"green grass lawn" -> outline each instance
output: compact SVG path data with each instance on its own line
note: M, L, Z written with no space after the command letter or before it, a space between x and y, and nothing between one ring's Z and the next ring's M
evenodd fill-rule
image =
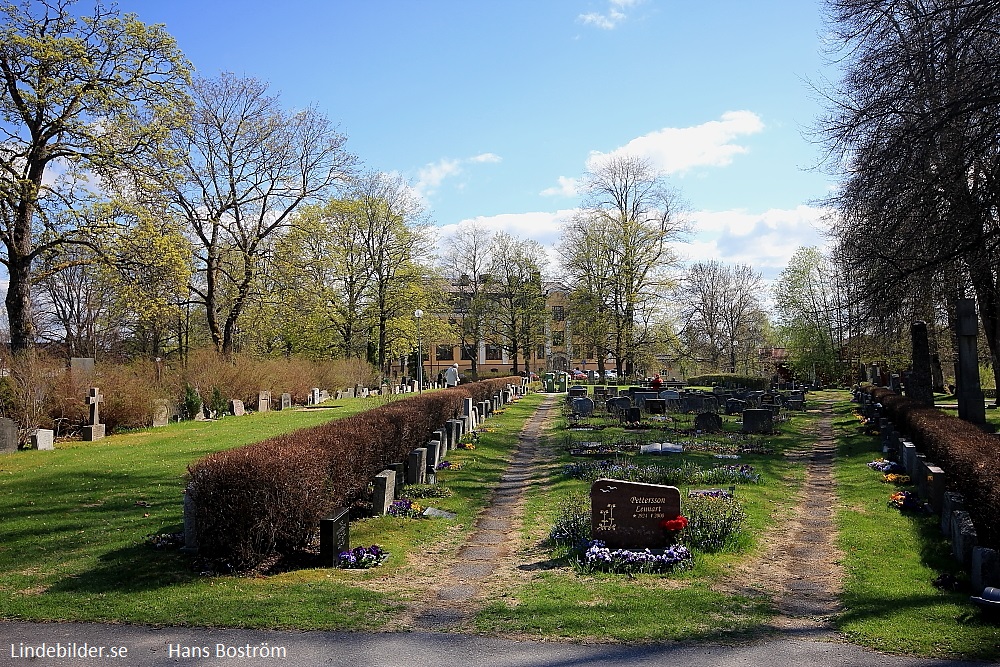
M75 442L58 443L55 452L26 451L0 458L0 513L4 518L4 537L0 547L0 617L8 619L100 621L182 625L360 630L383 629L400 609L402 600L421 594L417 589L376 593L364 584L404 567L406 553L442 539L459 524L467 527L505 465L519 429L541 399L534 395L510 407L504 414L490 420L489 428L497 430L474 451L455 451L448 459L463 462L463 469L440 475L457 494L427 503L459 514L458 521L420 521L383 517L351 523L352 545L381 544L393 555L382 567L367 571L304 569L269 577L204 576L192 569L192 559L173 550L156 551L146 542L147 535L182 530L182 495L187 465L210 452L231 448L373 407L378 401L355 399L336 401L340 407L329 410L271 412L211 422L188 422L154 430L113 436L93 443Z
M836 406L835 430L839 441L836 478L839 499L838 522L846 576L842 600L846 610L837 620L837 626L851 641L882 651L941 657L959 656L988 660L1000 660L1000 625L983 618L969 601L969 592L940 591L931 584L941 574L946 573L968 579L950 553L949 543L941 536L935 516L902 513L886 504L897 487L881 482L881 475L867 467L868 462L882 456L879 437L861 434L861 425L845 395Z

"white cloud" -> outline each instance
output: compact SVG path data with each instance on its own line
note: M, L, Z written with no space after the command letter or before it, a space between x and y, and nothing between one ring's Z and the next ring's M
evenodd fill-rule
M560 176L558 179L558 185L544 189L539 194L543 196L555 196L572 197L579 194L579 179Z
M501 157L491 152L484 153L474 156L468 159L469 162L476 163L498 163L502 161Z
M827 226L823 219L830 213L828 209L803 205L792 209L773 209L757 214L741 210L717 211L698 211L690 214L694 235L689 243L675 244L675 250L688 262L717 260L726 264L749 264L767 280L773 280L787 265L790 258L799 247L806 246L824 247L828 240L822 235Z
M565 223L576 213L577 209L563 209L552 212L531 212L502 214L491 216L479 216L461 221L455 224L443 225L438 228L440 242L452 235L459 227L474 223L493 232L503 231L517 238L535 240L544 246L547 252L550 265L546 270L555 271L558 260L555 248Z
M611 30L627 18L627 14L623 10L630 7L638 5L642 0L609 0L608 7L606 13L592 12L581 14L576 19L586 25L591 25L604 30Z
M721 167L729 165L735 156L748 152L748 148L736 142L737 138L758 133L765 129L761 118L751 111L727 111L718 119L687 128L664 128L636 138L608 153L592 152L587 161L588 168L618 155L633 155L649 159L655 167L668 174L680 174L696 167L709 166Z
M458 159L452 158L442 158L436 162L430 163L419 169L414 189L422 198L426 198L433 194L445 179L455 177L463 173L464 165L471 164L498 163L502 161L501 157L490 151L467 158Z

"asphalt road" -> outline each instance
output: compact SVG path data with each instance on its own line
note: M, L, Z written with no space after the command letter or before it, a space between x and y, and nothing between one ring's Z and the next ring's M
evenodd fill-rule
M981 667L984 663L960 661L931 660L879 654L849 644L787 635L755 643L734 645L692 644L620 645L503 640L462 634L423 632L383 634L330 632L296 632L114 625L0 622L0 666L24 666L35 665L104 667L186 665L205 667L255 667L264 665L374 667L595 667L608 665L702 667L820 666L825 667Z

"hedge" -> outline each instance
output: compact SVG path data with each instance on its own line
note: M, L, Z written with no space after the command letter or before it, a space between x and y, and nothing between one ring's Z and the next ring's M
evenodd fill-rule
M690 386L720 386L732 388L740 387L757 390L765 390L769 387L770 383L769 379L758 377L745 376L734 374L706 374L706 375L687 377L687 384Z
M966 507L976 527L979 545L1000 549L1000 524L995 520L1000 514L1000 440L996 435L985 432L973 424L882 388L868 387L868 391L876 402L882 404L882 414L893 422L899 430L904 431L919 449L946 472L948 489L963 494Z
M520 377L507 377L467 384L394 402L359 414L231 450L210 454L189 466L188 494L194 506L200 554L225 561L238 570L250 570L274 554L289 554L308 545L320 521L336 507L349 505L364 496L371 478L392 462L404 461L411 450L426 445L434 431L461 413L465 397L478 401L489 399L509 384L520 384Z

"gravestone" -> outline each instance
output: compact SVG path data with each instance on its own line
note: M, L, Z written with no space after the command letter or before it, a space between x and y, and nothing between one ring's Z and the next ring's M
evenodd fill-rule
M943 535L950 537L951 533L951 523L953 512L957 510L965 510L964 497L959 492L946 491L943 495L941 513L940 528Z
M258 395L257 412L265 412L270 411L271 401L271 392L267 390L261 390Z
M591 416L594 410L594 401L588 397L584 397L580 398L572 398L572 410L573 414L579 415L584 417Z
M19 446L18 435L18 428L15 422L8 418L0 418L0 453L13 453L17 451Z
M372 498L373 506L373 515L378 516L385 515L395 498L395 471L388 469L379 473L373 480L373 494Z
M325 518L320 520L320 556L321 566L336 567L339 562L339 553L350 550L349 531L349 508L343 507L334 510L332 514Z
M995 587L1000 586L1000 561L996 550L978 546L973 548L971 560L971 579L973 594L979 594L987 587Z
M652 399L658 399L659 397L658 393L646 391L639 391L633 393L633 399L636 406L643 409L647 400Z
M583 386L574 386L569 388L568 392L569 398L578 397L586 397L588 392L587 387Z
M430 440L425 447L426 451L426 463L425 467L429 469L435 469L441 458L440 453L441 442L437 440Z
M606 408L608 411L613 413L621 411L628 410L631 406L631 399L626 396L622 396L607 400Z
M432 434L432 439L440 442L440 458L443 459L446 455L449 449L449 443L447 429L443 428L434 431Z
M51 429L35 429L31 434L30 438L32 447L40 451L49 451L54 450L54 431Z
M229 409L231 414L235 416L241 416L245 415L245 409L242 400L236 399L231 399Z
M184 491L183 508L183 523L184 547L181 548L181 552L187 554L194 554L198 553L199 547L199 542L197 534L196 507L189 488Z
M392 470L395 474L394 480L395 486L393 493L395 498L399 498L405 482L405 465L402 461L398 463L392 463L387 466L387 470Z
M680 515L680 492L676 487L608 479L598 479L593 484L590 492L592 509L592 539L603 540L609 548L647 548L654 549L665 548L673 544L674 534L663 529L662 523Z
M426 480L427 452L427 448L416 448L409 453L406 468L406 484L423 484Z
M310 404L315 405L320 404L320 395L321 397L320 389L315 387L311 389L310 396Z
M91 387L87 402L90 407L90 424L83 427L83 441L95 441L105 437L105 425L100 423L99 404L104 400L104 396L102 395L97 387Z
M957 318L956 333L958 341L958 363L955 368L957 389L955 393L958 403L959 418L981 426L986 423L985 412L985 397L981 388L980 379L977 337L979 326L974 299L957 299L956 304L956 314Z
M645 408L648 414L655 415L653 414L660 415L666 414L666 400L661 398L647 398L645 401Z
M85 379L93 375L95 371L95 358L74 358L76 357L70 359L70 370L72 375L77 379Z
M619 416L621 421L631 423L639 423L641 420L641 410L637 407L630 407L629 409L619 411Z
M731 398L726 400L726 406L725 410L727 415L741 414L747 407L747 401Z
M773 428L773 412L769 409L764 408L760 409L748 409L743 412L743 417L742 432L747 433L757 433L768 434L772 432Z
M685 413L692 412L703 412L705 409L705 397L701 395L694 395L688 394L683 397L681 410Z
M280 410L290 409L292 405L291 394L286 392L281 394Z
M973 549L977 544L977 531L969 513L965 511L957 510L952 513L951 526L952 555L965 567L970 567Z
M722 431L723 427L722 417L716 413L712 412L704 412L697 415L694 422L696 430L709 433L716 433Z
M153 401L152 420L152 428L168 426L170 415L170 401L167 399L157 399Z

